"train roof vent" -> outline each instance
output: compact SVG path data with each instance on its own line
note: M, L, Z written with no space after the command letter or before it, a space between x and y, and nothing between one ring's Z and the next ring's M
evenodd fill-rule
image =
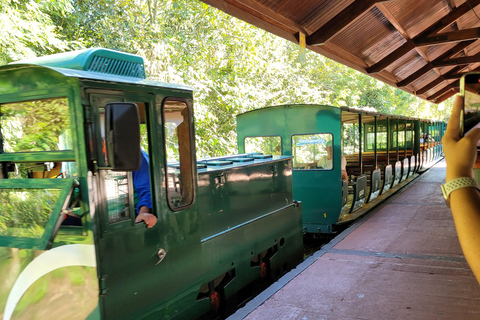
M124 57L107 57L99 55L95 55L88 66L88 71L131 77L140 78L145 78L144 64L142 59L141 63L134 61L130 61Z
M144 60L140 56L102 48L87 49L57 54L41 57L15 62L15 64L33 64L45 66L80 70L112 75L140 78L145 78Z

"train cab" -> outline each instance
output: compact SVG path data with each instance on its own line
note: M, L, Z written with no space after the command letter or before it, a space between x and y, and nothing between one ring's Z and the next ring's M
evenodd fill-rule
M4 281L0 283L0 316L4 319L171 319L224 318L250 297L253 291L274 281L303 260L301 204L292 197L292 157L249 154L196 160L193 109L193 89L185 86L146 80L143 57L106 49L94 48L38 58L0 67L0 268ZM155 218L155 224L146 224L138 219L145 206Z
M440 142L443 131L443 123L398 116L383 114L351 108L316 105L282 105L253 110L237 116L237 140L239 152L274 153L293 156L293 189L295 198L303 201L303 229L305 233L322 234L335 233L340 225L356 219L397 190L400 185L416 176L417 172L442 155ZM420 138L422 130L432 137L425 142L421 142Z

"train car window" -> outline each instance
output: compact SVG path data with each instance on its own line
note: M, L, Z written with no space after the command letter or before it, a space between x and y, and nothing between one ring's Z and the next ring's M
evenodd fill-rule
M130 191L129 180L129 173L125 172L118 172L109 170L105 170L105 181L107 205L108 222L113 223L130 219L130 201L129 197Z
M413 135L412 127L411 123L408 123L407 125L406 138L406 142L407 148L411 149L414 146L412 145Z
M15 163L13 170L8 172L8 179L46 178L48 179L53 178L78 178L78 173L76 163L72 161L54 162L46 161L48 162L27 162Z
M128 172L107 170L102 170L103 175L103 179L105 182L105 193L107 204L107 217L109 223L114 223L122 221L129 220L131 216L131 204L130 194L132 193L131 180L131 176ZM99 110L99 127L101 138L101 152L100 163L107 164L107 151L105 129L105 108L102 106ZM106 101L105 103L112 102L113 101Z
M377 125L377 150L386 150L387 141L387 137L386 126L382 125ZM365 151L373 151L375 148L375 137L374 126L372 125L367 126L366 124L365 128L366 132L366 147Z
M405 136L403 131L399 131L398 134L398 142L399 148L403 148L405 143ZM396 133L395 135L394 142L396 138Z
M387 132L377 132L377 150L386 150L387 144Z
M29 238L41 238L45 232L45 228L55 207L61 193L61 189L52 189L48 188L42 189L25 188L23 189L0 189L0 209L2 213L2 218L0 222L0 237L9 236Z
M360 148L360 143L359 138L360 136L358 123L342 123L342 137L343 151L344 155L351 155L359 152Z
M260 153L268 155L282 155L282 140L280 136L259 136L257 137L246 137L244 141L245 147L245 153Z
M135 187L133 180L133 172L115 171L107 169L101 171L105 182L105 193L107 201L107 215L108 223L115 223L132 219L133 214L137 209L138 204L141 200ZM99 160L100 165L107 163L106 154L107 150L106 145L105 126L105 110L104 105L111 102L122 101L123 99L113 96L104 96L102 97L95 97L96 101L100 101L101 105L99 108L99 130L101 143L99 152L101 156ZM146 121L147 103L135 102L139 108L140 120L141 143L142 149L145 151L147 158L149 153L148 132ZM151 188L150 180L145 183ZM149 172L148 176L151 177L150 167L147 168Z
M375 144L375 133L369 132L367 132L366 135L366 151L374 150Z
M333 135L329 133L323 133L321 134L297 135L292 135L292 153L294 157L293 165L294 169L308 169L333 170Z
M69 150L73 148L72 136L71 135L68 99L64 97L54 98L11 103L0 105L0 124L3 143L3 152L9 153L20 152L29 152L48 151Z
M395 119L390 119L390 126L391 136L390 141L391 139L390 150L391 150L395 151L397 148L397 130L398 132L397 125L397 120ZM399 133L398 135L400 135Z
M163 105L163 115L166 163L166 174L168 206L174 211L190 205L193 201L194 189L193 160L193 146L191 145L192 129L188 105L183 101L167 99Z

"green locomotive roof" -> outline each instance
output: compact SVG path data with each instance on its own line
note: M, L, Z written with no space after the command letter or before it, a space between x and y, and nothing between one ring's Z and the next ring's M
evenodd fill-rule
M190 91L194 91L194 89L185 85L173 84L152 80L145 79L144 61L141 56L121 52L102 48L92 48L88 49L62 53L18 61L0 67L0 70L11 69L35 66L44 67L55 71L67 77L132 84L156 87L164 87Z
M125 76L145 79L144 60L140 56L102 48L91 48L87 49L74 51L33 58L17 62L14 64L34 64L49 67L61 68L88 71L114 75Z

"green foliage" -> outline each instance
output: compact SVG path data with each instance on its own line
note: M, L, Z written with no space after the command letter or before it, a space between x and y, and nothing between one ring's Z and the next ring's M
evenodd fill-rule
M67 99L63 98L57 98L53 99L39 100L7 104L0 105L1 115L0 120L4 142L4 147L5 151L10 152L40 151L63 150L71 147L70 122ZM67 145L58 146L61 141Z
M71 9L70 1L66 0L62 0L58 1L54 0L30 1L24 0L0 0L0 65L17 60L64 51L74 46L63 39L61 27L55 23L61 20L61 17L68 15Z
M3 189L0 193L0 225L0 236L10 236L34 238L38 238L43 235L44 228L48 221L59 195L60 190L56 190L16 189Z
M280 136L268 136L266 137L249 137L245 138L245 153L251 153L255 152L262 153L268 155L282 155L282 142Z

